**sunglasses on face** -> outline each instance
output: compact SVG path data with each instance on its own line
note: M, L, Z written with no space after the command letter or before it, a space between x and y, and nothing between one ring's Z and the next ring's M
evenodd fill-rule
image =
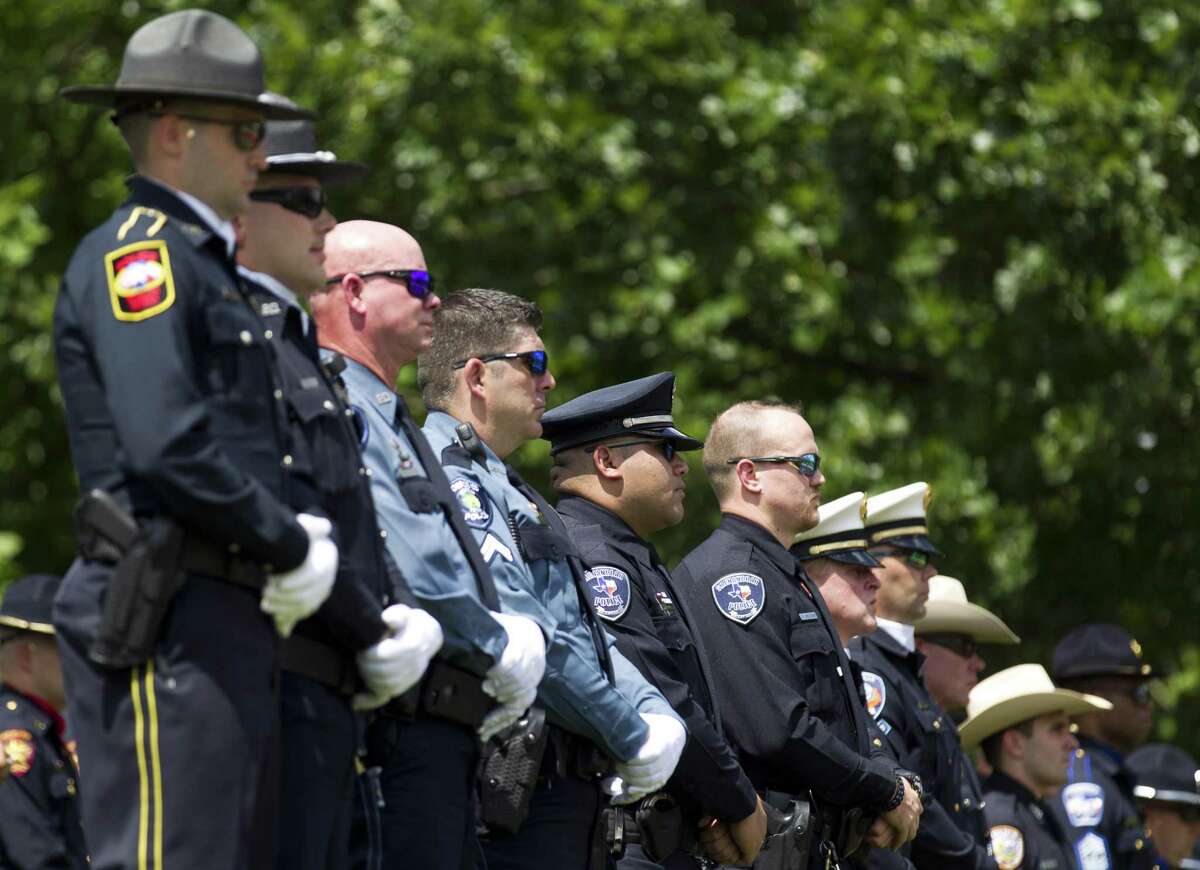
M310 219L318 218L327 206L327 197L323 188L311 186L293 186L263 189L252 191L249 196L252 201L272 203Z
M244 152L253 151L265 139L266 125L265 120L224 119L173 112L151 112L151 117L162 117L169 114L173 114L183 119L201 123L215 124L230 127L234 144L237 149Z
M675 442L668 439L647 438L603 445L599 444L586 447L588 453L594 452L599 446L606 446L610 448L626 447L647 444L652 444L657 446L667 461L671 462L678 453Z
M364 281L376 277L384 277L388 279L402 282L411 296L418 299L424 299L434 292L435 286L434 276L426 270L395 269L391 270L380 270L356 273L344 273L327 279L325 283L329 285L337 284L350 274L355 274Z
M924 551L914 550L888 549L886 550L871 550L872 555L879 556L891 556L902 559L909 565L918 569L923 569L929 564L931 556Z
M945 648L963 658L970 658L978 653L978 645L974 639L963 635L949 634L933 634L931 635L921 635L921 639L927 642L936 644Z
M1115 683L1101 690L1108 694L1126 696L1139 706L1146 706L1151 704L1153 700L1151 688L1149 682L1140 682L1135 685Z
M486 363L491 361L517 359L521 360L533 375L538 376L544 375L548 369L548 352L544 350L534 350L523 352L496 353L478 356L474 358ZM464 368L470 360L466 359L453 364L454 369Z
M737 457L727 460L727 464L734 465L741 461L746 460L756 463L779 464L790 464L801 474L809 478L814 477L820 470L821 460L818 453L807 453L796 456Z

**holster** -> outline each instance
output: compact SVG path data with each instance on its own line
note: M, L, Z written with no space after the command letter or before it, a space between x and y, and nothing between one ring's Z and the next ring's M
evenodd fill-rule
M484 747L480 778L480 817L488 829L516 833L526 817L548 742L549 730L544 711L533 706L522 719L493 739Z
M405 719L414 719L421 715L442 719L466 726L473 730L477 729L487 715L496 705L496 701L482 690L482 677L436 657L431 663L421 681L413 688L391 701L380 710L381 715Z
M609 854L616 859L622 857L628 844L637 843L647 858L655 863L661 863L676 852L693 853L698 844L695 824L689 824L678 801L670 793L658 792L643 799L633 807L613 806L605 810L605 837Z
M810 801L796 798L789 801L782 810L764 799L763 805L767 815L767 836L763 846L752 866L756 870L807 870L810 852L813 846L815 821Z
M840 824L835 839L840 855L844 857L853 856L861 850L870 848L866 841L866 836L875 816L868 815L860 806L843 810Z

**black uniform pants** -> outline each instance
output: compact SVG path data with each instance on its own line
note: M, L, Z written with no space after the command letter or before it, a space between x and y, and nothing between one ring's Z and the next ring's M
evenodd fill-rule
M272 865L277 772L276 743L278 734L277 635L254 592L214 579L189 574L165 619L154 657L133 669L107 669L93 664L86 654L98 628L110 567L77 559L65 576L54 610L72 733L78 742L83 822L93 870L255 870Z
M280 757L281 761L277 851L275 865L278 870L343 870L349 866L349 843L355 784L355 755L358 743L358 722L349 698L307 677L284 671L280 679L281 725Z
M378 768L378 792L383 805L379 810L383 849L383 868L421 868L425 870L474 870L483 866L475 829L475 788L480 752L476 734L465 726L434 718L407 720L379 715L367 728L368 764Z

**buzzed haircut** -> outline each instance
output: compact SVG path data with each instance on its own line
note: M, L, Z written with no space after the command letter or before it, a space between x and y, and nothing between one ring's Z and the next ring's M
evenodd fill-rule
M994 769L999 769L1003 758L1002 743L1004 734L1009 730L1016 730L1028 737L1032 737L1034 728L1034 719L1029 719L990 735L981 742L980 748L985 758Z
M768 399L744 401L734 404L716 417L706 437L703 452L703 466L718 500L722 501L733 493L736 466L728 463L730 459L764 455L775 448L769 442L770 433L766 432L757 417L765 411L780 410L802 416L802 405Z
M455 385L455 363L475 357L496 353L510 352L519 332L525 329L540 330L543 320L541 309L533 302L499 290L472 288L454 292L443 299L441 306L434 311L434 336L430 348L419 355L417 378L424 403L429 410L445 410L453 398Z

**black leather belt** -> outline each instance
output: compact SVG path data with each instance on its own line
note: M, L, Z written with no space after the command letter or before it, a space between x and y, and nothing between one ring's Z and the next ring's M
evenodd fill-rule
M552 723L549 727L549 744L551 751L546 753L543 763L542 778L555 774L560 777L595 781L607 772L610 766L608 756L590 740Z
M352 696L360 687L359 675L352 657L330 645L294 633L281 643L281 665L284 670L306 677L322 684L345 696Z
M231 553L203 539L189 535L184 545L181 566L184 571L203 575L219 579L260 592L266 581L266 574L259 564Z
M441 719L477 729L487 714L496 706L496 701L482 690L482 677L439 658L434 658L419 684L379 709L380 714L393 718L414 719L426 717Z

